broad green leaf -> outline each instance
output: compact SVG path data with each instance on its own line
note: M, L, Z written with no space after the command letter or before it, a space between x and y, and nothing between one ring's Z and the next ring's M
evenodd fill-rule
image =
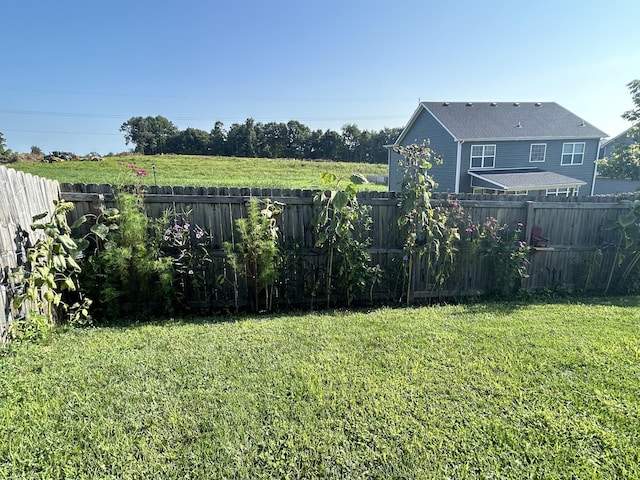
M335 207L339 210L342 210L347 204L349 200L349 197L347 193L343 191L338 191L337 193L336 191L333 199L333 203Z
M319 175L324 185L325 184L326 185L334 183L337 179L336 175L332 173L328 172L325 172Z
M64 255L54 255L53 258L53 265L56 270L61 271L65 270L66 266L66 261Z
M91 227L91 232L101 239L104 240L106 239L110 230L110 228L103 224L96 224Z
M48 215L48 212L44 212L36 215L32 217L32 221L35 222L36 222L44 218Z
M81 270L80 266L77 263L73 258L68 256L66 259L67 266L77 272L80 272Z
M359 173L354 173L356 174L351 175L350 180L353 184L359 185L369 183L365 176L364 175Z
M82 251L89 247L90 244L89 243L86 239L82 238L81 239L77 239L75 240L77 247L78 251Z
M636 221L636 216L632 213L634 212L629 212L627 213L619 216L618 220L619 224L623 227L626 227L632 224Z
M76 286L72 279L68 277L64 279L64 281L62 287L63 290L66 289L70 291L74 291L76 290Z
M77 228L86 222L88 218L87 215L83 215L74 222L71 226L71 228Z
M75 250L77 249L77 245L73 239L69 236L65 234L66 235L61 235L58 237L58 241L68 250Z

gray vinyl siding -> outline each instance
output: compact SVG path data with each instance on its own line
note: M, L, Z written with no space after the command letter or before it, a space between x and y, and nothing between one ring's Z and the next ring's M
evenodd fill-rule
M635 142L633 139L627 136L625 136L611 142L608 142L602 146L601 150L600 148L599 158L605 158L610 156L616 146L620 144L625 145L629 145Z
M472 145L496 145L495 169L525 168L529 167L557 173L581 180L588 184L580 188L580 194L590 194L591 184L593 178L594 164L598 151L599 139L564 139L562 140L502 141L469 141L464 143L462 148L460 192L471 192L471 178L466 172L470 170L471 150ZM561 165L563 143L573 143L575 142L585 142L585 151L582 165ZM529 162L531 144L539 144L542 143L547 144L545 162ZM473 169L480 171L487 171L487 169Z
M423 143L425 140L429 140L429 146L435 155L441 156L443 160L442 165L435 165L429 172L438 184L437 191L446 192L455 192L455 180L457 149L457 144L452 137L431 114L423 110L405 135L400 144L404 146ZM397 162L402 158L390 148L389 161L389 191L399 191L401 187L402 174Z

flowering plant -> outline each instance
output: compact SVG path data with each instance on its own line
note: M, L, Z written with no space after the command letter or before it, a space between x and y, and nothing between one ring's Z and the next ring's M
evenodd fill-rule
M528 255L530 251L530 247L527 242L522 240L522 222L517 222L512 228L507 224L500 224L495 217L489 217L478 229L478 233L481 251L489 261L492 289L495 293L505 293L519 289L521 279L528 278L528 268L529 264Z
M172 259L174 269L177 275L177 283L181 300L186 301L195 296L201 299L206 298L208 294L208 277L207 266L212 260L208 247L209 234L199 225L192 225L188 220L188 214L179 214L166 213L165 229L162 233L162 240L161 249L163 253Z
M123 181L121 187L131 193L141 196L144 192L142 185L142 179L148 176L148 171L145 169L139 167L133 163L118 162L119 165L128 169L127 176L133 178L133 183L128 183L127 181Z

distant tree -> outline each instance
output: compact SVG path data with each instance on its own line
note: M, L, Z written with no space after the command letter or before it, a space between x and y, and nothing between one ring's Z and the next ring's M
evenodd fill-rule
M174 134L166 140L166 152L171 153L189 155L205 155L210 153L210 137L209 133L203 130L188 127L185 131L180 131Z
M339 160L341 153L344 149L344 144L342 136L339 133L332 130L328 130L320 136L318 147L319 154L318 158L330 160Z
M640 180L640 123L638 123L626 133L626 139L622 139L616 143L610 156L604 159L599 161L599 173L603 176L611 178ZM627 85L631 93L634 105L633 109L627 111L622 114L623 118L632 122L639 122L640 120L640 80L634 80Z
M153 117L149 116L147 117L133 117L121 125L120 129L125 135L125 140L127 144L131 143L136 145L135 151L144 154L153 154L164 153L166 141L170 137L178 133L178 128L170 121L164 117L160 116Z
M287 124L279 122L270 122L263 125L258 123L259 128L257 128L258 146L258 152L261 157L274 158L282 158L286 156L288 141L288 135Z
M4 154L6 150L6 141L2 132L0 132L0 155Z
M244 157L255 157L256 153L257 139L255 126L255 122L253 118L248 118L243 125L236 123L231 126L227 135L227 151L229 155Z
M640 79L636 79L626 85L629 89L632 96L632 100L634 104L634 108L623 113L622 116L625 119L634 122L640 120Z
M211 131L209 135L209 150L211 155L216 155L223 156L227 154L227 149L226 144L227 138L227 134L223 127L225 126L221 121L216 121L214 127Z
M354 162L358 160L362 132L360 130L355 124L345 124L342 129L342 135L344 146L343 160L349 162Z
M18 154L9 149L6 148L6 141L1 131L0 134L0 163L12 163L18 161Z
M225 155L250 157L313 159L325 159L354 162L385 163L387 159L387 152L383 145L392 143L400 132L399 128L372 131L362 130L355 124L344 125L341 134L331 130L311 130L308 126L296 120L291 120L286 123L279 122L257 123L250 117L243 123L233 123L227 132L222 122L216 121L213 129L208 133L198 129L189 128L182 132L169 120L161 116L155 117L133 117L122 124L120 131L124 132L126 143L135 144L135 151L148 155L161 153Z
M43 152L40 147L34 145L34 146L31 147L30 153L33 155L42 155L43 153Z
M309 158L310 146L309 142L311 135L311 131L309 127L298 121L292 120L286 123L287 131L287 143L286 156L290 158L295 158L300 159Z

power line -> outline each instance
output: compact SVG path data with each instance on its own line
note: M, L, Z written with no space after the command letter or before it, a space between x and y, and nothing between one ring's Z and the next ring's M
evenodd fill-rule
M122 136L122 133L115 133L93 132L83 132L61 131L32 130L14 129L2 129L3 132L33 133L50 134L58 134L81 135L89 135L112 136Z
M55 116L62 117L95 118L129 119L132 116L121 114L86 113L72 112L60 112L25 110L0 109L0 114L30 115L35 116ZM289 120L306 121L327 121L331 122L340 121L379 120L406 119L406 116L396 116L366 115L364 116L330 117L307 117L292 119ZM170 120L184 120L221 121L231 122L229 121L239 121L242 116L226 117L219 117L214 120L211 117L195 116L171 115L166 117ZM260 119L250 116L243 119L250 118L264 122L270 122L275 120L262 117Z

